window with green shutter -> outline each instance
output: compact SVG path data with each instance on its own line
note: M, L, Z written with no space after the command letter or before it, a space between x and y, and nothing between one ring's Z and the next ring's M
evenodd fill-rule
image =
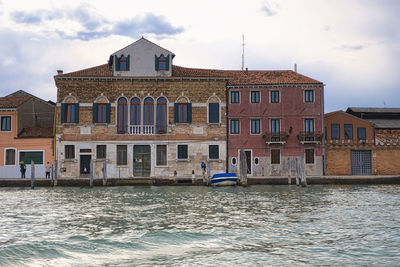
M41 151L34 151L24 152L22 151L18 154L20 154L20 156L19 160L24 162L26 164L31 164L32 159L34 163L35 164L43 164L43 152Z

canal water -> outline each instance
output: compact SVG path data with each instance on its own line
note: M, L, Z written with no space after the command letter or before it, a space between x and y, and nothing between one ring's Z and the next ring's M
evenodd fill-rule
M342 186L314 185L305 188L293 186L260 186L216 188L196 186L152 187L60 188L38 188L34 190L19 188L0 188L0 266L200 266L396 266L400 264L400 185L370 186Z

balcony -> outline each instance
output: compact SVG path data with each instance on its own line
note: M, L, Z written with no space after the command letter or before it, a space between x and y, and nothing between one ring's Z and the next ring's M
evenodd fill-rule
M158 125L131 125L127 126L117 126L117 134L139 135L147 135L162 134L166 134L167 132L167 127L165 126L161 127Z
M300 132L297 136L301 144L317 144L321 143L323 136L324 135L320 132Z
M276 133L266 132L263 136L263 138L265 141L267 145L274 144L284 144L287 142L288 136L286 133L287 132L282 132Z

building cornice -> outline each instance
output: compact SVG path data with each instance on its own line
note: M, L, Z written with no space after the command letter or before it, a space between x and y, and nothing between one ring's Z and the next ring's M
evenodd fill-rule
M230 79L231 78L209 77L126 77L122 76L106 77L70 77L56 76L54 77L55 81L67 80L78 81L109 81L107 82L114 81L128 81L132 82L137 81L202 81L200 80L207 81L226 81Z

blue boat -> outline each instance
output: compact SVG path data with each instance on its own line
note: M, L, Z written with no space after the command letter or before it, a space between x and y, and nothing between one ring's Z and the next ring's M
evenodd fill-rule
M239 181L239 177L237 177L235 173L222 173L220 174L214 174L210 179L210 184L214 186L224 186L237 185Z

